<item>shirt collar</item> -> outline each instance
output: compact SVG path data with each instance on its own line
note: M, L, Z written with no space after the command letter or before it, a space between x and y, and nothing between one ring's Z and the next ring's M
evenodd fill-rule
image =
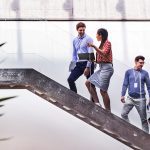
M84 35L80 37L78 34L78 39L83 39L86 35L85 33Z
M140 71L141 73L142 69L141 67L141 69L137 69L135 66L134 69L136 71Z

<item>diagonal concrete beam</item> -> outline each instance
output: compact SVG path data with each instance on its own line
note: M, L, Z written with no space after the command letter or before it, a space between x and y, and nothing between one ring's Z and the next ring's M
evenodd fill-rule
M19 88L27 89L37 95L41 97L51 103L66 111L71 114L87 123L92 126L114 138L128 146L136 150L149 150L150 148L150 137L149 135L133 125L126 122L117 116L98 106L89 101L85 98L71 91L65 87L56 82L42 74L38 72L33 69L0 69L0 88L3 89L21 89Z

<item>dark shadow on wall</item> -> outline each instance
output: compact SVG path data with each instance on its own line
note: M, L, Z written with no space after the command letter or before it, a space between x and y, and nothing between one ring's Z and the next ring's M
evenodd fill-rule
M73 4L73 0L66 0L63 5L63 9L68 12L68 18L69 16L68 20L71 19L73 19L74 12L73 9L74 11L73 6L74 8Z
M9 96L7 97L1 97L0 99L0 103L5 101L9 100L13 98L16 98L18 96ZM0 117L2 117L4 114L5 113L0 113ZM0 105L0 107L3 107L5 105L1 104Z
M123 0L118 0L118 2L116 6L116 10L120 13L122 18L120 19L125 20L126 18L126 14L125 5L125 1Z
M22 64L23 55L22 48L22 34L20 21L16 21L17 36L17 60L19 64ZM21 19L21 15L20 12L21 14L20 4L20 0L13 0L11 4L11 8L15 13L16 15L16 19L19 20Z
M7 55L1 48L3 46L8 42L4 42L0 44L0 56L1 56L0 60L0 64L4 62L5 62Z
M124 60L127 60L128 62L128 55L127 50L128 50L127 35L126 22L122 22L122 26L121 24L122 28L122 38L123 48L123 52ZM127 19L126 16L126 15L125 0L118 0L118 2L116 6L116 10L121 14L121 19L122 21Z
M10 140L14 137L9 137L7 138L0 138L0 142Z

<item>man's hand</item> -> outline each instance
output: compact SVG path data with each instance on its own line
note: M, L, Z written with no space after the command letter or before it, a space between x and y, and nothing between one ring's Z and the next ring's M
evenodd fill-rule
M90 73L90 68L86 67L84 71L84 75L87 77Z
M73 71L76 66L76 62L75 61L71 61L69 67L69 73L70 71L71 73L72 69Z
M121 102L124 103L125 103L125 97L123 95L121 98Z

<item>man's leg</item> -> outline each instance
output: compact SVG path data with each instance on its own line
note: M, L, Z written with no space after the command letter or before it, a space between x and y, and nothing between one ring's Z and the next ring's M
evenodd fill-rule
M135 105L136 108L140 116L141 121L142 125L142 129L146 132L149 133L149 129L148 124L146 110L146 100L142 100L135 103L138 105Z
M75 82L79 77L83 74L84 68L82 69L79 65L81 64L77 63L76 68L75 66L74 70L72 70L70 75L69 76L67 80L68 80L68 85L69 83L70 90L75 91L73 92L77 93L77 90Z
M133 104L130 100L130 98L127 98L128 101L124 104L121 114L121 117L128 122L130 122L128 116L129 113L132 109L134 105Z

